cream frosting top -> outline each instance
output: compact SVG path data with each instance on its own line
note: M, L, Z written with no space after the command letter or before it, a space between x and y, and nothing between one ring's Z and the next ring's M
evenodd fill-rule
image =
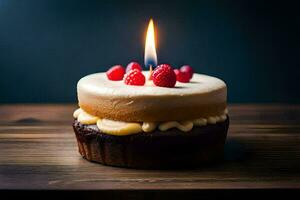
M203 93L203 94L226 87L226 84L221 80L217 78L211 76L200 74L194 74L192 80L188 83L184 83L176 82L176 86L174 88L158 87L153 84L152 81L148 81L144 86L137 86L127 85L122 81L112 81L108 79L105 73L96 73L94 74L88 75L80 79L77 86L79 91L87 91L94 94L102 96L108 95L128 97L137 96L181 96L195 94ZM145 78L149 76L149 71L143 71ZM222 100L226 99L226 93L219 96Z

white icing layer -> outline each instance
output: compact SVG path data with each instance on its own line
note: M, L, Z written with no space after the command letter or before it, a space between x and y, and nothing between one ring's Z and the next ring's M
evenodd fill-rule
M130 97L135 96L143 96L141 97L150 96L163 96L176 95L176 96L196 94L209 92L220 89L227 85L221 80L217 78L211 76L200 74L194 74L192 79L189 83L185 83L177 82L175 88L171 88L159 87L153 85L152 81L147 81L142 90L140 86L125 85L123 81L112 81L108 80L105 73L96 73L84 77L79 80L78 85L78 91L84 90L83 91L89 92L95 95L106 96L104 95L112 96L110 95ZM149 71L143 71L145 78L149 76ZM180 92L179 94L178 88L180 88ZM224 101L224 99L221 100Z

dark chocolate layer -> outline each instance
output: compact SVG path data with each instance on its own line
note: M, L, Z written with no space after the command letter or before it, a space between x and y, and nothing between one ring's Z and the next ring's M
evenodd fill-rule
M189 132L183 132L175 128L167 131L163 131L156 130L150 133L142 133L125 136L115 136L102 133L97 127L96 125L84 125L76 120L74 121L73 126L78 143L79 151L82 156L88 160L101 163L107 165L137 168L168 168L191 167L195 167L222 160L223 156L223 150L229 124L229 117L227 120L213 125L209 125L201 127L195 127Z

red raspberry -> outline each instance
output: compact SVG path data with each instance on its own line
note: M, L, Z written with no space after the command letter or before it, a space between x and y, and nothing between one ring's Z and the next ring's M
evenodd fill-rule
M175 71L177 81L184 83L188 83L190 80L190 74L188 72L184 72L180 70L176 69L174 69L174 73Z
M162 64L155 68L154 72L153 70L152 78L153 82L156 86L163 87L170 87L170 88L175 86L176 82L176 75L171 66L167 64Z
M145 84L145 77L142 73L142 72L137 69L132 69L134 70L130 70L127 74L126 72L124 79L124 83L128 85L139 85L141 86Z
M132 62L128 64L126 68L126 73L130 71L130 70L137 69L140 71L142 71L142 68L139 63L135 62Z
M177 76L180 72L180 70L176 69L174 69L174 73L176 74L176 78Z
M125 69L120 65L116 65L112 67L111 67L106 73L108 79L114 81L118 81L123 79L125 73Z
M187 72L190 76L190 80L193 76L193 74L194 72L191 66L187 65L185 65L181 67L180 70L182 72Z

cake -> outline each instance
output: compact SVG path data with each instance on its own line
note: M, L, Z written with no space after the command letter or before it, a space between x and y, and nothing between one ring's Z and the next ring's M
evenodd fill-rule
M77 85L77 91L79 107L74 113L73 127L77 140L79 153L87 160L113 166L136 168L164 168L197 167L221 161L223 157L223 150L229 124L229 118L227 112L227 86L221 79L206 75L194 73L187 82L179 82L178 77L175 87L158 87L152 80L148 80L141 86L126 84L122 81L115 81L109 80L107 73L95 73L81 78ZM148 71L143 71L144 77L151 77Z

